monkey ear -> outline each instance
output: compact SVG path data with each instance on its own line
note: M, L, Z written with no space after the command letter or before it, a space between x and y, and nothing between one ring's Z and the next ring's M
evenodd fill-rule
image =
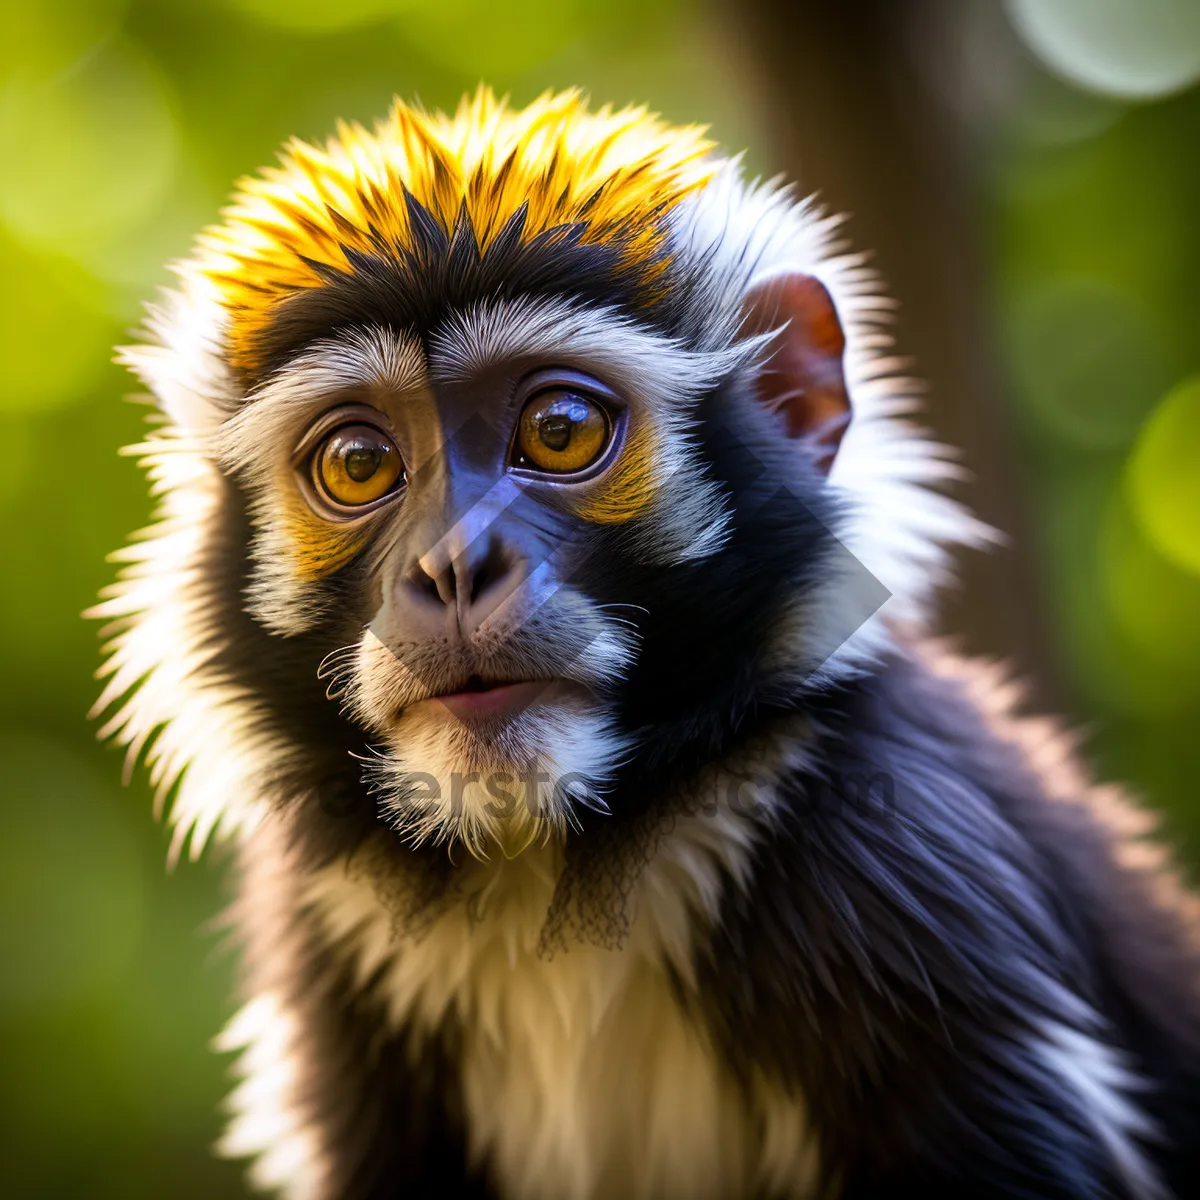
M852 413L842 365L846 339L835 307L827 288L813 276L797 271L775 274L751 285L744 300L742 331L751 336L778 331L767 350L756 381L759 397L771 410L785 413L789 436L805 439L815 448L819 469L828 474Z

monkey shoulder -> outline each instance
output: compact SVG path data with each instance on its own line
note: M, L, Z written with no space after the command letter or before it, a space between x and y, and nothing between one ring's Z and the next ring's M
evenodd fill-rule
M820 701L812 760L780 780L777 818L745 887L730 889L723 911L700 951L702 1008L736 1069L761 1066L820 1101L815 1117L829 1162L841 1164L848 1194L898 1181L934 1188L946 1181L994 1186L998 1194L1155 1196L1164 1177L1176 1194L1192 1194L1200 1136L1200 958L1195 905L1163 855L1144 840L1150 822L1116 789L1091 783L1069 738L1051 722L1017 714L1018 692L993 666L953 658L936 646L911 645L871 677Z

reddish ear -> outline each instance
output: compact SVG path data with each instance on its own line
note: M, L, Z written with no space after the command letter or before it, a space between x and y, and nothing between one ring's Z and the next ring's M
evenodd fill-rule
M816 278L798 271L773 276L750 288L745 299L743 330L752 336L782 329L762 365L758 379L759 397L774 411L784 411L790 436L804 438L816 448L818 465L827 475L852 414L843 369L845 338L830 294Z

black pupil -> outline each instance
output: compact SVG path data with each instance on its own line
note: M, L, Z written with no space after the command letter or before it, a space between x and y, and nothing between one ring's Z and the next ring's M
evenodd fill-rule
M359 442L350 444L345 454L344 467L347 475L355 482L366 482L375 474L379 467L382 455L378 447Z
M539 438L546 447L555 452L560 452L566 449L571 439L572 427L572 417L566 414L553 414L540 419L538 426Z

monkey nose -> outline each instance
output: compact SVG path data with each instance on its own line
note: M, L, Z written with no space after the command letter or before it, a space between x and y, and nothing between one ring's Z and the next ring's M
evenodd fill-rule
M504 538L487 532L467 545L450 543L436 547L416 560L401 584L410 611L419 610L424 618L436 621L442 631L452 623L461 635L469 636L498 611L522 583L526 574L524 556Z

